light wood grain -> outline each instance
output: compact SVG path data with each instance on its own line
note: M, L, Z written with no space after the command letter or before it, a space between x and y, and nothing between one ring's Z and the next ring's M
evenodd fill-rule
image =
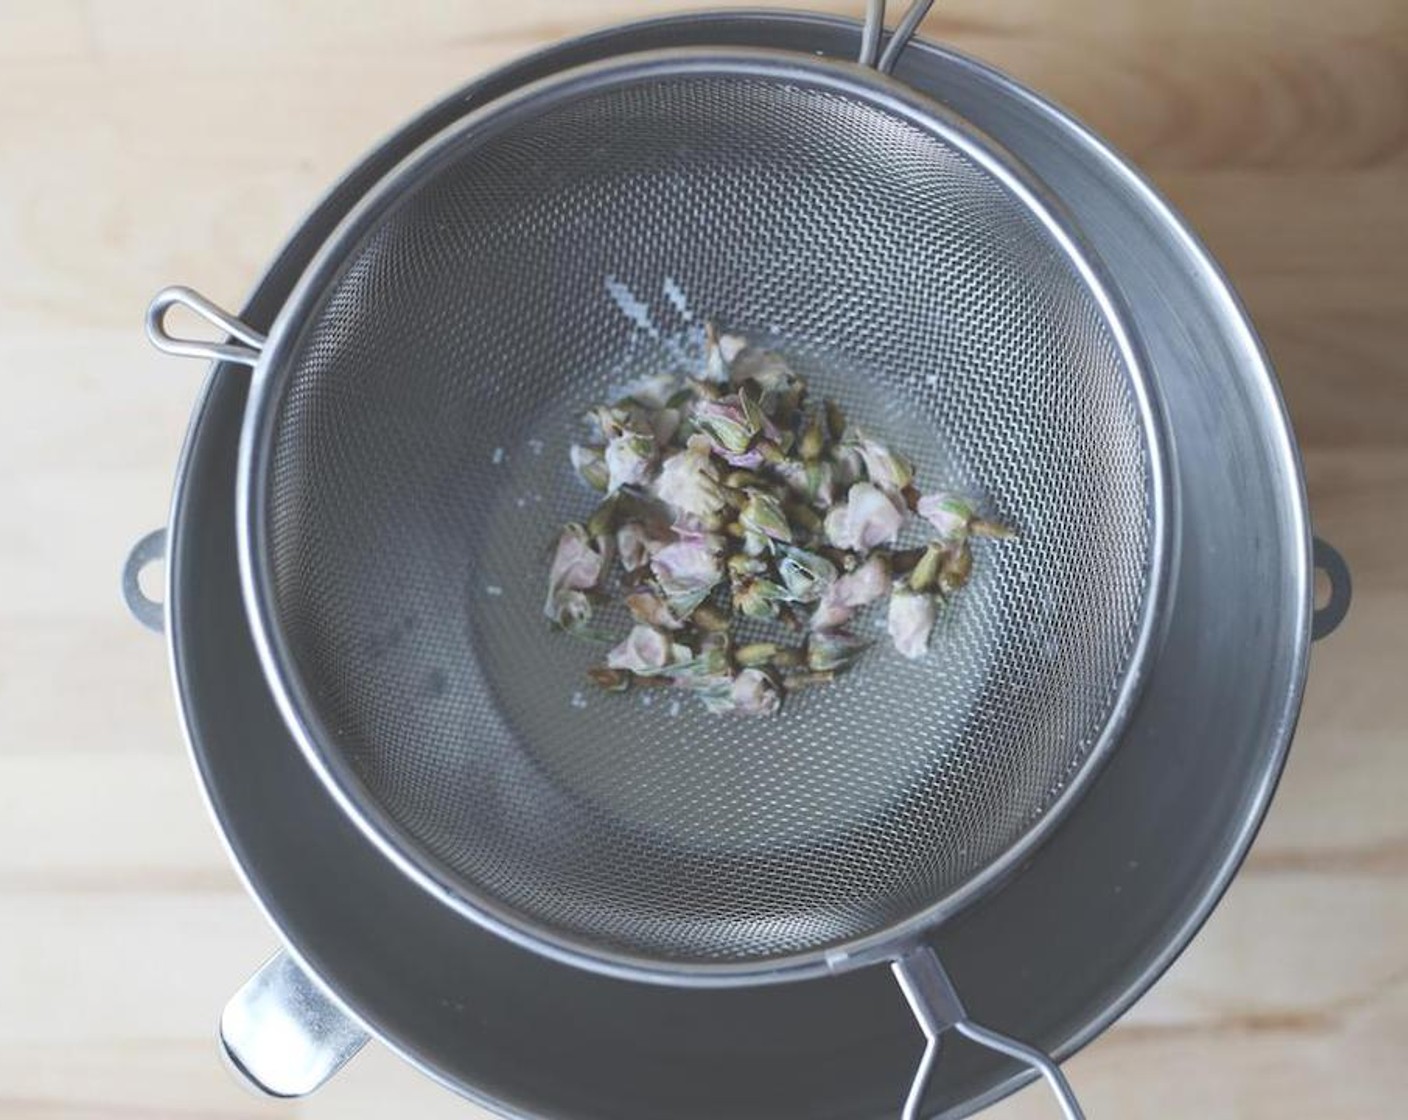
M604 24L698 5L677 1L409 0L393 4L0 1L0 588L0 998L0 1115L4 1120L450 1116L476 1114L384 1052L367 1052L319 1096L290 1105L255 1100L229 1078L214 1055L213 1020L225 997L274 945L211 834L179 740L161 645L129 623L116 600L116 571L131 541L163 520L177 451L196 386L193 368L154 356L140 335L140 314L152 291L180 279L236 305L298 218L354 158L411 113L474 74L542 43ZM927 32L992 61L1070 108L1135 158L1203 234L1241 292L1277 365L1303 446L1317 527L1343 548L1357 575L1356 611L1340 633L1317 649L1297 745L1270 819L1238 883L1193 947L1143 1003L1069 1067L1094 1117L1308 1120L1328 1116L1386 1120L1408 1113L1408 858L1408 690L1402 685L1408 606L1408 380L1408 7L1399 0L1348 0L1334 5L1266 0L1111 3L1107 0L955 0L941 5ZM1052 1116L1050 1101L1030 1091L992 1111L997 1120ZM787 4L852 14L860 0Z

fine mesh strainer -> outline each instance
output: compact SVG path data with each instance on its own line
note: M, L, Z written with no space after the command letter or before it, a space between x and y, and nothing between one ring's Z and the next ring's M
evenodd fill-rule
M183 288L155 300L148 329L164 349L255 366L242 452L240 537L246 598L267 675L292 730L344 809L406 873L470 917L543 954L627 978L685 985L757 984L890 960L930 1042L905 1110L916 1117L942 1034L950 1028L1032 1064L1054 1085L1069 1117L1080 1113L1058 1069L1042 1054L972 1023L921 934L1000 881L1058 821L1113 744L1134 694L1157 611L1164 561L1163 467L1154 409L1115 305L1054 203L991 141L885 76L928 4L916 4L881 56L882 5L871 4L859 66L775 52L703 50L632 56L572 71L505 98L442 132L373 189L325 246L265 339ZM978 556L978 577L943 621L925 662L872 655L833 689L799 696L773 721L729 721L660 698L589 695L581 681L596 653L548 632L540 616L546 549L559 525L590 508L565 455L581 411L646 372L690 368L706 316L785 349L811 385L913 457L920 481L977 492L1020 538ZM179 302L225 327L238 342L176 340L163 321Z

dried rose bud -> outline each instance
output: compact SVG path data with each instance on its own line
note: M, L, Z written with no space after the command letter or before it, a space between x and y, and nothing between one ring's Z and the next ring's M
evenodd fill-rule
M766 439L762 439L757 443L756 448L760 453L764 462L775 467L786 461L786 451L776 442Z
M747 384L739 388L737 395L739 403L749 426L769 439L775 441L778 437L778 430L763 410L755 393Z
M825 461L807 466L807 494L812 501L822 509L829 509L836 501L836 486L834 465Z
M740 667L761 667L771 663L781 649L773 642L754 642L741 647L734 653L734 659Z
M705 641L691 658L672 667L669 672L669 679L678 686L700 691L717 690L721 686L726 690L733 683L726 638L717 634L718 641Z
M705 323L705 344L704 377L708 382L727 383L729 379L729 361L722 352L721 342L716 325L711 321Z
M892 591L889 605L887 623L888 632L898 653L914 661L924 656L937 616L935 596L915 591L900 582Z
M706 400L716 400L724 395L724 386L720 383L704 378L689 378L686 383L693 401Z
M667 372L642 378L630 385L628 394L618 402L618 406L632 406L642 411L658 411L669 407L677 388L677 378Z
M842 630L824 630L811 633L806 646L806 662L808 669L819 672L842 671L850 667L871 643Z
M825 406L828 434L831 440L838 441L842 439L848 427L847 420L844 412L835 401L827 400Z
M791 527L781 504L776 497L765 491L750 488L746 492L747 498L740 512L739 521L747 532L761 534L778 541L792 541Z
M594 535L592 539L595 549L602 558L603 570L603 580L609 571L616 558L616 542L614 533L608 531Z
M686 663L691 657L691 652L685 647L672 642L668 635L650 626L635 625L626 639L608 653L606 663L608 668L624 670L643 676L656 675L676 665Z
M605 691L618 692L627 690L631 683L631 674L627 671L601 667L594 667L587 670L587 676L596 685Z
M627 407L602 405L595 408L587 414L588 423L594 423L603 442L608 442L627 432L631 424L631 413Z
M926 593L935 590L939 585L940 575L947 563L948 549L942 542L933 542L925 550L909 577L908 584L912 590Z
M727 634L731 625L728 616L721 611L706 603L695 610L691 617L691 621L695 627L707 634Z
M592 636L586 629L594 614L590 600L582 590L562 589L550 594L544 608L545 615L557 626L570 633L586 637Z
M803 649L797 648L779 648L772 658L772 666L779 669L795 668L805 664L805 653Z
M916 512L933 526L941 540L948 542L956 542L967 536L975 515L975 509L971 502L957 495L941 492L922 497L918 502Z
M767 571L767 565L766 561L740 553L736 553L728 558L727 567L731 576L761 575Z
M823 510L833 506L835 499L835 469L833 464L824 460L812 463L805 463L789 460L776 465L775 470L791 491Z
M723 577L722 554L722 540L713 534L678 534L678 539L655 553L650 562L651 569L672 612L677 618L686 619Z
M595 541L613 531L620 509L620 494L613 494L600 503L585 523L585 530L588 536Z
M550 618L555 618L560 610L553 602L561 592L572 590L584 591L594 588L602 577L604 566L603 557L594 547L584 527L576 523L570 523L563 528L558 540L548 579L548 606L544 609Z
M828 540L837 548L865 552L896 539L903 524L903 514L883 491L871 484L862 482L851 487L846 502L833 508L826 517L825 529Z
M743 530L739 525L744 555L750 558L757 558L771 552L771 539L764 534Z
M758 619L776 618L781 603L789 597L785 589L769 580L759 579L747 579L733 589L733 604L735 609L747 617Z
M810 671L789 674L784 681L784 688L788 691L799 691L809 688L829 685L835 682L836 673L832 671Z
M719 452L740 455L746 452L761 429L761 425L753 422L736 394L716 401L701 401L696 404L692 413L692 420L708 437Z
M649 420L650 430L657 447L666 447L673 441L683 423L684 417L683 409L665 408L652 413Z
M782 558L778 565L778 573L791 601L802 603L816 602L837 579L837 569L829 560L815 553L781 544Z
M805 504L793 502L788 504L785 508L788 521L794 529L800 530L805 534L816 534L821 532L823 528L823 518Z
M978 518L969 523L969 534L974 537L1001 540L1014 539L1017 535L1016 531L1007 525L993 520Z
M756 384L764 393L783 393L793 388L798 379L794 371L782 356L772 351L750 348L738 353L731 364L730 377L735 385L750 381Z
M926 547L895 550L890 553L890 568L893 576L902 576L911 573L925 554Z
M640 591L626 596L625 603L633 618L639 623L667 631L678 631L683 625L671 612L667 604L657 596L647 591Z
M695 517L707 523L720 515L725 505L723 491L719 484L717 471L709 457L709 441L704 437L698 436L690 439L685 449L666 459L653 486L655 497L679 513Z
M610 473L605 463L604 448L595 446L573 445L569 453L572 466L582 480L590 487L600 492L605 492L609 484Z
M825 449L826 443L825 422L822 414L814 410L808 417L798 444L798 453L808 464L819 460Z
M945 553L944 562L938 576L938 586L940 591L946 595L953 594L968 583L972 573L973 563L973 555L969 543L965 540Z
M847 441L853 443L863 463L870 482L889 493L897 494L910 484L913 478L913 469L906 459L883 444L871 438L859 429L854 429Z
M834 482L838 490L843 490L863 478L865 471L864 462L859 453L858 449L853 446L838 445L832 449L831 458Z
M647 564L653 547L656 543L645 525L637 521L626 521L617 528L615 537L616 547L622 567L628 573L635 572Z
M609 477L607 492L614 495L622 486L639 486L647 480L655 458L655 444L652 436L626 431L611 440L605 449L604 458Z

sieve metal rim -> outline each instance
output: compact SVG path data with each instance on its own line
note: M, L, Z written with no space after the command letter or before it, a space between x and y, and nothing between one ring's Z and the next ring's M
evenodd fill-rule
M243 595L260 661L276 703L299 748L343 812L395 866L432 895L486 929L546 957L617 978L688 987L728 987L816 977L898 957L918 936L956 914L1006 877L1055 829L1108 758L1138 697L1154 645L1170 572L1171 524L1175 506L1166 459L1169 447L1162 408L1147 376L1137 341L1124 326L1124 311L1100 264L1078 236L1060 203L1029 170L990 138L928 98L870 69L852 63L772 50L741 48L690 48L633 54L579 67L522 88L457 121L429 140L369 190L326 241L281 310L266 343L248 363L255 366L240 447L237 489L237 538ZM681 962L607 949L551 928L489 898L471 895L369 796L360 780L339 754L321 745L334 739L297 671L274 602L266 513L272 447L279 408L290 374L289 358L315 319L308 313L344 269L360 239L411 194L413 185L462 153L462 144L479 142L538 112L588 94L657 80L693 76L750 78L789 83L853 97L905 120L965 154L1016 197L1035 216L1080 275L1099 304L1128 372L1148 451L1150 530L1149 567L1138 632L1105 725L1064 790L1028 830L988 866L942 898L901 922L837 946L744 962Z

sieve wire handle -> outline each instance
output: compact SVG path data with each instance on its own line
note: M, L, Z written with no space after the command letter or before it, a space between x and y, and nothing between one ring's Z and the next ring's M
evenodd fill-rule
M934 0L915 0L899 23L883 53L880 49L887 6L886 0L868 0L858 61L863 66L873 68L884 74L890 74L932 7Z
M146 333L152 344L165 353L214 361L227 361L252 367L256 365L266 341L265 337L194 290L183 286L174 286L163 289L152 301L146 314ZM166 326L166 316L175 306L182 306L244 344L185 338L172 334Z
M902 1113L903 1120L921 1120L921 1108L940 1053L942 1036L950 1029L987 1048L1016 1059L1040 1074L1048 1083L1056 1097L1066 1120L1084 1120L1084 1115L1071 1087L1057 1064L1040 1050L973 1022L935 952L927 946L918 946L893 962L892 969L926 1039L925 1050Z
M337 1072L364 1046L369 1036L284 952L271 958L230 1000L220 1018L219 1033L223 1054L235 1073L253 1088L271 1097L293 1098L311 1094Z

